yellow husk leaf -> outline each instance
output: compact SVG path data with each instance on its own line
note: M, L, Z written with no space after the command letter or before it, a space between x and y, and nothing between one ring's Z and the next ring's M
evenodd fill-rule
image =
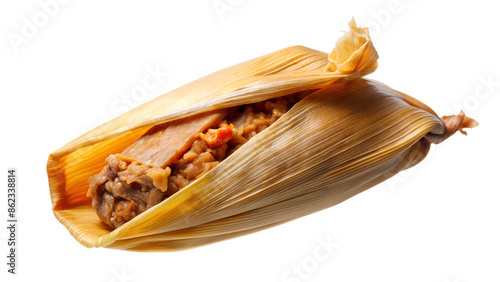
M430 144L424 137L427 133L440 134L444 132L444 125L432 110L414 98L393 90L380 83L359 78L376 69L378 56L371 42L366 28L357 28L353 20L349 24L351 29L338 41L334 50L329 54L299 46L287 48L216 72L165 94L81 136L50 155L47 166L54 215L82 245L89 247L104 247L142 251L163 251L190 248L262 230L335 205L420 162L427 154ZM120 152L136 140L152 126L207 111L266 100L308 89L319 89L302 100L270 127L257 135L213 169L182 190L113 231L100 221L86 195L88 178L101 170L108 155Z

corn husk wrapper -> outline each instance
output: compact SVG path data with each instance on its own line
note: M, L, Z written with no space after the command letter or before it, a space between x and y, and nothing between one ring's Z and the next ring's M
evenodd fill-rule
M377 69L377 55L366 28L358 28L351 20L350 29L337 43L333 51L329 54L299 46L287 48L216 72L172 91L90 131L51 154L47 166L54 215L82 245L89 247L104 247L142 251L166 251L190 248L262 230L332 206L345 200L420 162L427 154L430 144L423 136L443 134L444 125L432 110L420 102L377 82L359 78ZM111 230L101 222L86 195L89 177L101 170L108 155L121 152L154 125L213 110L261 101L305 90L318 90L302 100L270 127L257 135L213 169L177 193L116 229Z

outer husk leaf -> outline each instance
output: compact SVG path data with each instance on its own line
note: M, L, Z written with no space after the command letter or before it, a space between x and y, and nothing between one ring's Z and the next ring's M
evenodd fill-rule
M55 216L79 242L88 247L105 247L143 251L176 250L198 246L261 230L334 205L358 193L419 162L427 153L430 144L422 137L429 133L439 134L444 130L441 121L430 109L418 101L378 83L357 78L375 70L378 56L365 29L357 28L351 20L350 29L339 41L330 55L301 46L287 48L219 71L174 90L127 113L85 134L51 154L47 166L52 203ZM108 155L120 152L136 140L152 126L207 111L265 100L309 89L320 89L296 105L273 125L252 139L224 161L192 184L113 231L100 221L86 196L88 178L99 171Z

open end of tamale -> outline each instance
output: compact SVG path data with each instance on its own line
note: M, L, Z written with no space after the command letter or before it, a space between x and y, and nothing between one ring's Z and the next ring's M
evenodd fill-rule
M123 151L109 156L104 167L100 172L89 179L89 187L87 196L92 198L92 204L101 220L111 227L116 228L148 209L156 205L188 185L214 167L252 138L270 126L288 111L298 101L315 90L309 90L260 102L209 112L168 123L156 125Z

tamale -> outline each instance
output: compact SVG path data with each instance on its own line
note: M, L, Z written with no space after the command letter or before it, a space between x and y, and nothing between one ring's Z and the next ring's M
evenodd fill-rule
M186 249L259 231L335 205L418 163L425 158L432 143L438 143L464 128L474 127L478 123L462 114L440 118L426 104L377 82L360 78L376 69L378 57L366 28L357 28L353 20L349 23L350 29L337 42L332 52L328 54L300 46L290 47L216 72L165 94L79 137L50 155L47 166L53 211L56 217L82 245L89 247L103 247L141 251L164 251ZM139 165L164 169L151 172L164 178L172 171L163 166L171 161L165 155L141 151L140 147L156 133L194 118L298 93L307 94L269 126L244 143L227 157L179 190L144 210L112 228L102 222L92 206L92 199L86 196L89 189L88 179L102 171L110 155L130 156ZM186 141L177 147L168 146L161 150L173 150L174 160L184 153L196 134L187 134ZM194 130L210 142L209 126ZM168 191L168 187L161 181L154 187Z

